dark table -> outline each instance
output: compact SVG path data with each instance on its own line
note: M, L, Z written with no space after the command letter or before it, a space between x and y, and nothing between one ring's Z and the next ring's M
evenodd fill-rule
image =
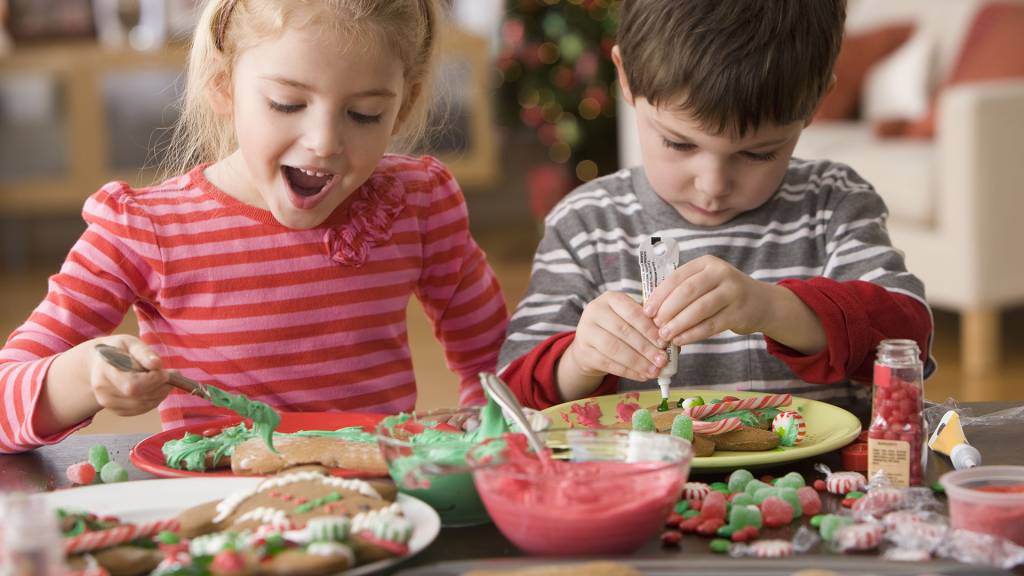
M659 541L653 541L627 560L648 574L667 574L684 571L688 574L787 574L810 567L822 567L844 574L968 574L975 575L1000 574L1004 572L937 560L921 565L882 562L867 554L841 556L819 548L805 555L788 560L733 559L709 553L707 538L686 534L679 548L663 548ZM0 456L0 491L43 491L71 486L64 473L68 465L86 460L90 446L100 443L108 447L112 458L125 466L131 480L155 478L152 474L135 469L129 462L129 452L146 434L119 435L74 435L57 445L45 447L26 454ZM491 524L464 528L445 528L428 548L399 566L403 574L426 576L458 575L465 569L483 566L521 566L546 561L527 559ZM967 429L968 439L981 451L985 465L1024 464L1024 455L1019 438L1020 422ZM766 474L780 476L795 469L810 481L821 476L813 468L814 463L821 462L836 470L841 470L839 452L834 452L809 459L780 466L753 470L756 477ZM930 452L926 474L929 485L952 468L947 458ZM1015 406L1021 403L974 403L961 406L979 415ZM806 522L806 518L787 527L762 531L761 538L790 538L797 529ZM690 480L709 482L725 480L725 473L702 474L694 472ZM837 510L841 507L838 497L823 494L824 512ZM482 559L505 559L498 562L477 562ZM1024 566L1014 572L1024 575Z

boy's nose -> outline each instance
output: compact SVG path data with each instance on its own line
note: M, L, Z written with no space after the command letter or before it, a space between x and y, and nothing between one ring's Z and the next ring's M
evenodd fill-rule
M710 197L718 197L727 194L729 189L729 180L727 171L724 163L718 162L710 162L703 167L696 179L696 188L704 195Z

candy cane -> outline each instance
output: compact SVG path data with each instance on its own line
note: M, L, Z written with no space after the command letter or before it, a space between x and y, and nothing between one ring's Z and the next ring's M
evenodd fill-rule
M789 405L792 399L792 394L783 394L779 395L767 395L748 398L741 400L694 406L683 409L687 414L696 420L710 416L743 410L754 410Z
M705 435L716 435L739 429L743 425L741 420L737 418L727 418L722 420L713 422L707 422L695 420L693 423L693 432Z
M106 548L129 542L138 538L152 536L163 531L176 531L179 527L179 522L177 518L159 520L137 525L123 525L108 529L84 533L65 540L65 554L69 555Z

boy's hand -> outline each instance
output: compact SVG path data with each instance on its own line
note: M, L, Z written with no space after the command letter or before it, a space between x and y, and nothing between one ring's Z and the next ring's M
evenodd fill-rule
M657 328L649 317L645 315L639 303L629 295L618 292L606 292L589 303L585 308L578 323L575 339L563 356L563 364L567 359L580 375L587 378L603 378L607 373L638 381L644 381L656 377L668 360L663 349L665 340L659 339Z
M788 291L784 288L755 280L719 258L712 256L702 256L687 263L673 271L654 291L644 306L644 312L659 328L659 337L680 346L701 341L726 330L745 335L759 331L767 332L773 308L772 304L776 289Z
M97 402L101 406L121 416L132 416L144 413L154 408L166 397L170 390L166 384L169 376L162 370L162 363L159 357L154 353L137 337L125 335L116 335L93 340L87 345L94 348L95 344L102 343L121 349L133 357L148 372L132 372L122 371L109 364L95 349L89 351L89 382Z

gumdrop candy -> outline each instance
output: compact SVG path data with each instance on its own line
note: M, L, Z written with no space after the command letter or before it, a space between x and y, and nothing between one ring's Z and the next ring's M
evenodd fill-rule
M754 496L758 490L762 488L771 488L771 485L760 480L755 479L748 482L744 490L748 494Z
M693 441L693 422L692 418L685 414L677 414L673 420L671 430L671 435L684 439L688 441Z
M854 519L847 516L842 516L831 514L822 517L819 529L822 538L827 541L831 541L839 529L843 527L854 523Z
M803 513L801 503L796 490L792 488L779 488L779 497L789 503L793 508L793 519L799 518Z
M753 496L757 504L763 503L764 500L770 497L778 497L779 493L779 489L772 487L760 488Z
M93 445L89 450L88 461L93 467L96 472L100 472L102 469L110 460L108 449L103 445L99 444L97 445Z
M751 526L759 529L763 526L763 521L761 511L755 506L737 506L733 505L729 515L729 524L735 528L741 528Z
M799 499L804 516L813 516L819 514L822 508L822 503L819 493L813 487L807 486L797 489L797 495Z
M754 497L745 493L740 493L734 495L730 502L735 506L756 505L757 503Z
M647 432L655 432L655 427L653 418L650 412L647 408L638 408L632 415L632 429L636 431Z
M750 482L754 479L753 475L750 471L743 469L738 469L730 474L728 481L728 488L729 492L734 493L743 492L749 482Z
M119 463L112 461L104 465L100 472L101 480L105 483L111 483L125 481L129 478L127 472Z
M793 509L791 505L783 499L775 497L770 497L761 502L761 512L763 520L763 525L770 528L784 526L790 524L793 519Z
M73 484L84 485L92 484L96 477L96 469L88 462L80 462L69 466L66 470L66 476Z
M701 517L707 519L715 518L724 520L726 517L726 502L725 495L720 492L712 491L704 498L701 510Z
M787 487L795 489L798 489L806 485L806 481L802 475L796 472L790 472L776 481L774 486L781 487Z

